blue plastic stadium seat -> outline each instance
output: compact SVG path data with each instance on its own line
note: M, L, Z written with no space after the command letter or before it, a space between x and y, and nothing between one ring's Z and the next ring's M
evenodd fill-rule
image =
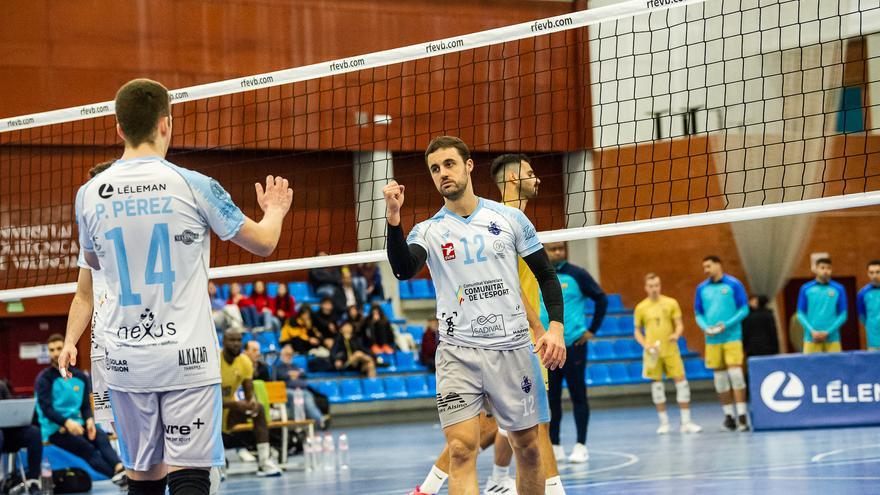
M617 317L617 326L616 335L623 336L632 335L634 332L634 317L631 315L625 315Z
M253 290L253 283L246 283L242 285L242 294L249 297L252 294Z
M587 357L588 361L592 361L597 359L595 352L595 342L591 340L590 340L588 341L587 342Z
M223 284L218 287L218 290L223 298L227 300L229 299L230 293L230 288L229 284Z
M713 371L705 367L705 364L703 360L699 358L693 358L685 360L685 367L686 377L690 380L697 380L713 378Z
M292 363L296 366L302 370L307 370L308 366L308 360L307 356L303 355L295 355L293 358Z
M242 332L242 349L244 349L244 347L247 343L248 342L255 339L254 335L252 332L246 331L247 332Z
M621 339L614 342L614 353L618 359L634 359L642 357L642 347L633 339Z
M264 331L256 334L255 339L259 342L262 353L274 353L280 351L279 334L274 331Z
M363 393L365 397L375 400L385 399L387 396L382 380L378 378L366 378L362 380Z
M278 282L269 282L267 283L266 284L266 293L268 297L273 297L273 298L277 296L279 284Z
M597 334L604 337L617 335L617 317L608 315L604 318L598 330Z
M631 381L626 365L622 363L614 363L609 366L609 375L611 380L611 384L618 385L631 383Z
M405 398L409 398L405 381L401 376L388 376L383 379L385 393L387 397L392 399Z
M592 364L588 366L588 385L593 386L600 386L609 385L611 381L609 370L607 365L601 364Z
M407 395L412 398L417 398L432 397L433 395L428 388L427 379L426 381L427 375L414 375L405 377Z
M414 279L410 281L411 285L411 294L414 299L429 299L433 298L432 294L433 288L431 281L427 279Z
M84 459L54 445L47 445L43 447L43 457L48 460L51 465L53 470L67 468L80 468L87 472L93 480L98 481L108 480L108 478L94 470Z
M406 332L412 335L417 345L421 344L425 330L424 326L411 325L406 326Z
M424 369L416 363L416 357L414 352L401 351L397 351L395 355L397 371L414 371Z
M595 358L597 360L612 360L616 358L612 342L608 341L596 341L593 347L594 348Z
M412 294L410 282L409 280L403 280L399 282L399 295L402 300L413 299Z
M679 338L678 342L681 353L683 357L691 357L698 356L698 353L688 348L686 340L684 336Z
M305 282L288 282L288 288L289 292L294 298L298 303L304 302L308 298L309 290L308 284Z
M607 311L612 312L619 312L625 309L623 305L622 298L620 294L607 294L608 304Z
M332 403L338 403L343 401L340 392L340 388L338 382L334 381L315 381L309 383L309 387L314 387L317 391L327 396L328 400Z
M435 397L437 393L436 388L436 375L433 373L429 373L431 374L426 375L426 380L429 392L431 397Z
M364 391L362 389L361 379L345 379L340 381L340 394L344 402L352 402L361 401L365 399Z
M381 358L381 362L387 365L387 366L378 367L377 370L380 373L392 373L398 371L396 367L396 360L394 354L383 353L376 355L378 365L378 363Z
M632 383L639 383L648 382L651 381L643 377L642 372L642 361L630 363L627 367L629 376Z

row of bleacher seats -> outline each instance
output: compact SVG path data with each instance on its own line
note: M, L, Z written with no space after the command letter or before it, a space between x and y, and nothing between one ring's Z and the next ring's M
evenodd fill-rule
M309 383L312 387L327 396L331 403L338 404L384 400L423 398L430 398L436 396L436 380L434 374L422 373L406 376L387 376L376 378L344 378L332 380L320 380ZM642 362L604 364L600 363L591 363L587 368L585 379L588 386L592 387L637 384L650 382L642 376ZM712 379L712 371L705 368L702 360L698 358L685 359L685 366L688 379L693 381Z
M298 303L318 303L320 298L313 293L310 286L307 282L287 282L289 292ZM276 297L278 290L279 282L266 282L266 292L269 297ZM218 292L223 298L228 299L230 295L230 288L229 284L222 284L217 286ZM242 290L242 294L248 296L252 293L253 287L252 283L241 284Z
M399 291L401 300L430 299L436 299L436 294L435 289L431 280L422 278L417 279L405 280L399 282ZM620 294L608 294L608 304L607 313L612 314L629 313L629 309L625 308ZM592 314L593 310L593 304L591 300L587 300L587 314ZM632 330L630 327L630 334Z

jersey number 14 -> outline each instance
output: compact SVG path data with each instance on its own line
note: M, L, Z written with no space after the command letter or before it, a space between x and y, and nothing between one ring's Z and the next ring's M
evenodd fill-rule
M170 247L169 231L167 223L154 224L147 255L144 276L144 284L162 284L164 302L170 302L173 294L173 284L175 280L175 274L172 269ZM141 305L141 295L133 292L127 254L123 237L123 232L120 226L105 232L105 238L113 242L116 253L117 267L121 289L120 301L123 306ZM162 271L157 271L157 264L161 261Z

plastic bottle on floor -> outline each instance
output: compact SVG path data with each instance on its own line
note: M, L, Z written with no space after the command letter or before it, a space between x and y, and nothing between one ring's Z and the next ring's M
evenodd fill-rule
M302 421L306 419L305 408L304 402L305 402L303 390L298 388L293 390L293 415L295 421Z
M338 439L338 448L339 468L344 470L349 468L349 446L347 434L341 433Z
M324 435L323 443L324 461L324 470L335 470L336 466L336 457L334 441L332 433L328 432Z

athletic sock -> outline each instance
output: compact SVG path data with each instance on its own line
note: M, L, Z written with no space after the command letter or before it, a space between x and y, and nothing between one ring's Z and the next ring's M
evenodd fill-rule
M737 402L736 405L736 410L738 415L742 416L747 415L748 411L747 406L747 404L743 402Z
M725 404L721 406L726 416L734 416L734 406L731 404Z
M195 469L190 468L183 469L169 473L168 478L168 486L171 495L209 495L210 489L210 474L208 470L204 469Z
M130 479L128 483L128 493L131 495L164 495L166 491L167 477L165 477L159 480L134 480Z
M547 479L545 483L545 495L565 495L565 491L564 489L559 475L552 477Z
M661 425L665 425L669 423L669 419L668 414L666 411L661 411L663 412L658 412L658 414L660 421Z
M691 422L691 413L690 409L682 409L680 410L681 418L681 422L682 424L686 424Z
M431 470L424 481L420 486L419 490L423 493L428 494L435 494L439 492L449 475L436 466L432 466Z
M496 464L493 467L492 478L496 480L500 480L509 477L510 470L510 466L500 466Z
M258 443L257 446L258 459L258 463L260 467L264 466L265 462L270 459L270 443Z

